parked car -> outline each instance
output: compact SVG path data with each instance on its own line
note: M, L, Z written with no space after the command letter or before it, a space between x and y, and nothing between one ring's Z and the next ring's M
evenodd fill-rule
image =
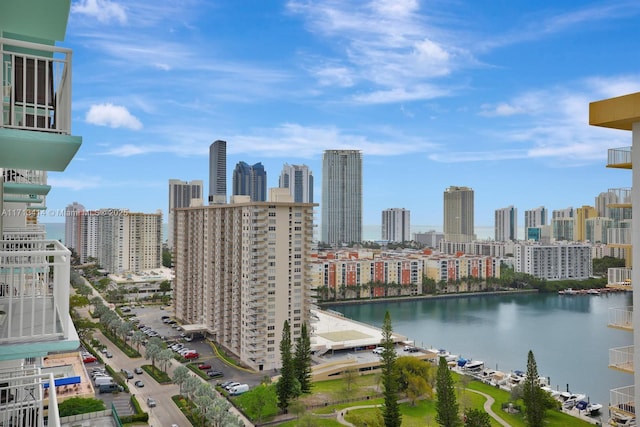
M195 352L190 352L192 353L187 353L183 355L184 358L189 359L195 359L199 358L199 353Z
M231 380L229 380L219 383L218 384L220 387L225 388L229 385L233 383L235 381Z
M123 387L117 384L113 383L108 383L110 384L102 384L98 386L99 393L112 393L118 391L124 391Z
M142 368L138 367L134 368L134 373L137 374L142 374L143 372Z
M135 386L140 388L144 387L144 385L143 381L139 380L137 380L134 384Z
M224 387L227 391L231 389L233 387L240 385L240 383L238 382L233 381L230 383L225 387Z
M147 406L150 408L156 407L157 405L156 401L152 397L148 397L147 400Z
M211 365L210 364L200 363L202 364L198 365L198 368L202 370L207 370L211 369Z
M229 389L229 394L233 396L236 396L246 392L250 390L248 384L239 384Z
M375 354L381 355L384 350L384 347L376 347L373 351L374 355Z
M96 357L92 355L88 355L83 357L83 363L90 363L98 361Z
M208 372L207 370L207 375L212 378L216 377L220 377L224 375L223 372L215 370L209 370Z
M114 355L110 352L108 350L105 354L107 358L112 358L113 356Z

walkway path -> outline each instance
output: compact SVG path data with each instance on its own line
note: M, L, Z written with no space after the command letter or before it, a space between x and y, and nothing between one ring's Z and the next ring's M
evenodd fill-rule
M494 419L504 427L511 427L511 425L498 416L492 409L491 407L495 400L493 397L485 393L467 388L466 390L479 394L486 398L486 400L484 403L484 410ZM341 411L337 413L337 421L341 424L347 426L354 427L354 425L344 419L344 415L345 415L351 410L363 409L380 407L382 405L365 405L363 406L357 406L345 408Z
M486 398L484 405L484 410L493 418L499 423L503 426L507 427L511 427L511 425L498 416L492 409L491 407L495 401L493 397L489 395L479 391L467 388L466 390L475 393L482 395Z

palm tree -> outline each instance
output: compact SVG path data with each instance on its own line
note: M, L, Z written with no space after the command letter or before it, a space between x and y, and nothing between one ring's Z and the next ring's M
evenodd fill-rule
M152 365L155 370L155 362L159 355L162 350L161 346L156 343L155 341L151 340L150 340L146 347L146 351L145 356L146 360L151 359L152 363Z
M166 372L167 367L169 363L173 357L173 351L170 349L164 349L159 352L157 358L163 368L163 372L167 373Z
M182 394L183 390L182 390L184 382L189 378L191 377L189 369L185 366L181 365L174 370L173 375L173 381L174 383L179 385L180 389L180 394Z
M139 347L142 342L146 337L146 336L142 331L138 330L136 330L131 337L131 340L132 344L136 345L136 349L139 353Z

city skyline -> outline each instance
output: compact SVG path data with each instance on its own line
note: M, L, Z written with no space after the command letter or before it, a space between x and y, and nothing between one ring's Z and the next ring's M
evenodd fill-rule
M549 210L593 204L594 196L610 188L628 187L628 177L605 168L607 149L629 145L624 133L588 126L588 104L592 101L633 92L640 88L639 57L633 55L640 5L624 2L569 4L546 2L499 8L491 2L440 3L437 9L423 2L254 2L251 7L231 1L191 2L179 5L160 0L151 7L140 1L80 1L73 2L65 44L74 50L74 93L73 130L87 141L64 173L50 172L53 190L47 197L47 207L60 210L76 199L93 209L111 206L146 212L162 209L167 218L166 185L167 179L207 180L210 142L220 139L227 141L227 172L241 159L250 164L262 161L269 174L268 188L276 187L282 164L307 164L312 171L321 171L322 152L327 149L357 149L363 152L363 224L377 224L382 210L399 205L411 211L414 224L443 224L441 191L450 186L467 186L475 189L475 224L492 226L495 209L513 205L523 212L544 204ZM321 178L316 176L314 192L321 195ZM43 222L64 222L64 218L46 217Z

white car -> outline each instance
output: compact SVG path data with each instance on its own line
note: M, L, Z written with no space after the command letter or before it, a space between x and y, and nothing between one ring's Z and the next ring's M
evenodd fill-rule
M381 355L383 353L384 349L384 347L376 347L373 351L374 354Z

